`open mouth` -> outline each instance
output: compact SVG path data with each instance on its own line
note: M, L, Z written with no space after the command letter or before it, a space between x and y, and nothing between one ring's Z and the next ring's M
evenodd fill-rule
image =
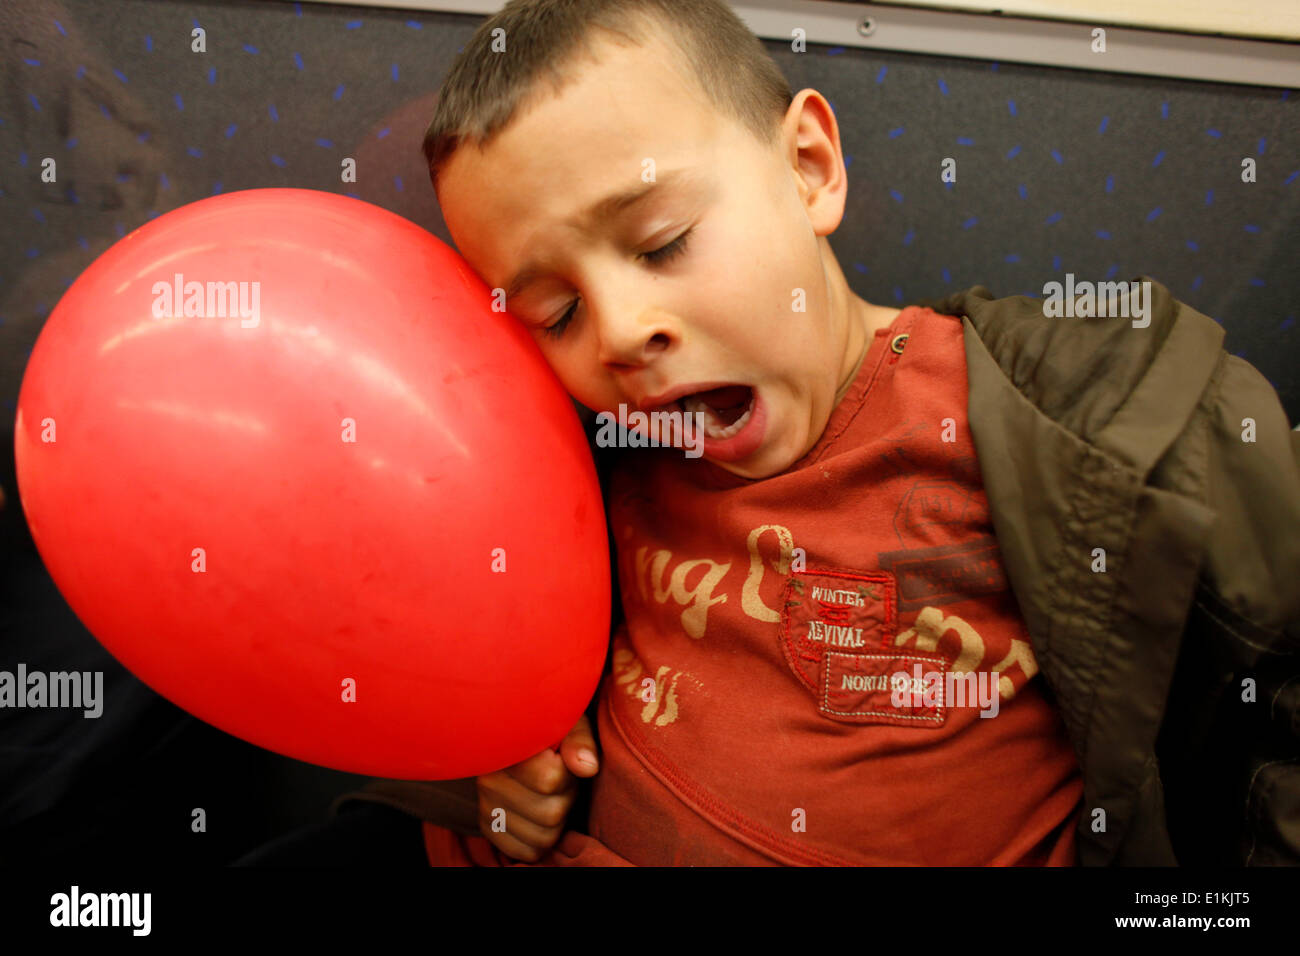
M697 420L701 422L706 436L715 440L727 439L739 433L748 424L754 409L754 391L750 386L732 385L713 389L680 397L678 402L686 413L700 416Z

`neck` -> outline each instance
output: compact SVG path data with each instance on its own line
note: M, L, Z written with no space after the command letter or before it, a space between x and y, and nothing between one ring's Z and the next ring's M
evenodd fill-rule
M841 383L834 397L833 405L838 406L856 378L867 353L873 336L864 334L857 356L853 364L852 369Z

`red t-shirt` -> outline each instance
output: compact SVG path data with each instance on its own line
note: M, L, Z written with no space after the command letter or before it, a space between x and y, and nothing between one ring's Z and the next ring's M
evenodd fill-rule
M594 783L589 835L568 832L543 861L550 864L724 865L1068 865L1074 862L1074 822L1083 790L1077 762L1059 716L1045 697L1026 631L1003 570L966 416L967 380L961 318L909 306L875 340L818 442L804 458L777 476L751 481L670 448L628 450L613 477L609 504L626 622L615 635L612 670L600 689L601 770ZM431 863L512 863L480 837L465 839L426 824Z

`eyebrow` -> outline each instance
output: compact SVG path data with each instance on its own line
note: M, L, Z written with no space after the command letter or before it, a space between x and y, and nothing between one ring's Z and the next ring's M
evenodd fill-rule
M609 195L591 205L576 218L577 222L593 222L622 215L652 196L658 187L670 188L679 186L691 177L691 172L683 167L669 171L657 177L655 181L638 183L624 190ZM544 270L534 261L530 261L515 275L506 288L506 300L512 298L539 278Z

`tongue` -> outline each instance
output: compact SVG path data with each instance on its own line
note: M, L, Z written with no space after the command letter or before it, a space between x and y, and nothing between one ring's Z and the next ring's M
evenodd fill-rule
M731 425L743 415L751 400L752 390L746 386L727 386L697 393L694 397L707 405L724 425Z
M742 414L750 399L751 389L746 386L727 386L697 393L696 397L718 412L733 410L737 412L737 417Z

